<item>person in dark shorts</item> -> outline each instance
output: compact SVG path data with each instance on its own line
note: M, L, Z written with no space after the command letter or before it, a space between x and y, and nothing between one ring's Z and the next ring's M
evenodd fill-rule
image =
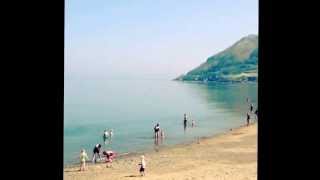
M156 139L160 138L159 137L160 126L158 122L154 128L155 138Z
M101 159L100 154L101 144L96 144L96 145L93 150L93 157L92 162L95 163L96 163L97 159L98 156L100 160Z
M184 121L184 126L188 125L187 124L187 116L188 115L184 114L184 119L183 123Z
M145 176L145 170L146 164L143 154L141 157L141 162L137 165L140 165L140 169L139 170L141 176Z
M250 120L250 115L248 111L247 113L247 126L249 126Z

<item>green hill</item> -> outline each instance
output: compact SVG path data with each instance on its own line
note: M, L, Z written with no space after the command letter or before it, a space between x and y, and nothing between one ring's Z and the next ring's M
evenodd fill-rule
M258 35L249 35L244 37L238 41L230 47L219 53L215 55L208 58L206 62L202 64L198 67L192 70L186 74L178 77L174 80L191 81L216 81L220 82L241 81L257 81L258 49Z

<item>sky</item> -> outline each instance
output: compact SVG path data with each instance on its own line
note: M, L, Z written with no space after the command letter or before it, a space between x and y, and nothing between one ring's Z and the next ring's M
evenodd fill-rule
M187 72L205 62L207 58L230 46L241 38L250 34L258 34L258 0L142 0L65 0L65 79L80 78L165 78L171 79Z

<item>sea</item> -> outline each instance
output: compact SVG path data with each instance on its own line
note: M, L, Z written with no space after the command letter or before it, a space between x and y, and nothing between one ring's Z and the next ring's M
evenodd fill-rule
M90 158L92 157L92 151L95 145L101 143L104 150L112 150L120 154L142 152L146 152L159 147L166 147L179 144L192 142L198 138L212 136L227 131L231 128L238 127L246 123L246 114L249 110L249 104L253 103L255 109L257 105L258 84L256 82L240 83L207 83L175 81L168 79L127 79L89 78L87 79L65 79L64 100L64 165L71 165L79 162L79 154L82 147L86 150ZM154 132L153 127L158 123L164 132L165 138L159 142L154 141ZM113 138L105 144L103 140L103 133L105 129L113 129ZM183 122L184 112L188 118L188 124L185 129ZM193 119L195 123L195 127L190 126ZM252 119L256 118L252 114Z

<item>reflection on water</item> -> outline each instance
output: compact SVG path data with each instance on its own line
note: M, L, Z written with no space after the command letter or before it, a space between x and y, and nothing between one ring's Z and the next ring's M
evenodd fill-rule
M217 109L226 110L236 113L240 113L247 112L250 104L246 102L248 97L251 103L252 102L256 108L257 106L257 88L258 88L256 83L237 84L227 83L223 84L219 83L208 83L208 84L189 82L177 82L184 84L185 88L191 93L195 96L200 97L203 101L209 108L213 108Z

